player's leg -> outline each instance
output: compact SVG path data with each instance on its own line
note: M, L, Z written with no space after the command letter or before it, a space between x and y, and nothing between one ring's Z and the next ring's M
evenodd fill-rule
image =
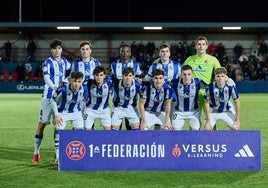
M112 114L111 122L112 126L112 130L121 130L122 126L123 117L125 117L125 114L123 110L122 112L120 107L116 107L115 109L114 107L114 110Z
M200 130L201 125L200 124L200 112L199 110L197 111L188 117L190 126L192 130Z
M40 147L43 139L43 135L44 129L46 125L45 123L40 122L39 121L38 126L34 139L34 153L32 159L32 163L37 164L39 161L40 155L39 150L40 152Z
M43 136L44 130L47 124L50 124L50 119L52 115L52 109L50 103L50 99L43 99L41 102L40 109L38 126L34 137L34 153L32 159L32 163L36 164L39 162L40 154L40 149L43 138Z
M154 126L154 130L160 130L161 129L161 125L159 124L155 124Z
M204 109L204 99L205 89L200 89L198 97L199 104L200 114L200 130L202 126L204 121L203 119ZM213 128L213 130L217 130L216 123ZM191 126L190 129L191 131Z
M103 109L101 114L99 114L100 120L101 125L103 126L103 130L111 130L111 125L112 119L110 113L110 109L108 108L104 109Z
M72 123L72 125L75 129L78 125L78 122L76 121L77 122L73 121L77 118L81 119L80 120L80 126L83 126L83 120L82 115L78 112L76 113L60 113L61 119L62 117L62 121L61 125L57 125L57 127L54 123L55 129L54 135L55 133L54 139L55 157L55 164L58 165L59 161L59 130L64 130L66 127L68 121L71 121Z
M96 119L97 119L98 115L95 110L94 110L91 108L86 108L84 111L83 115L84 125L84 129L87 130L92 130L92 126L93 126Z
M129 115L124 119L128 120L129 123L131 127L131 130L140 130L140 119L138 113L134 110L135 109L131 107L128 112L127 114Z
M96 129L94 128L95 126L95 122L94 122L91 128L91 130L92 130Z
M127 118L125 118L125 124L126 130L132 130L132 129L129 122Z

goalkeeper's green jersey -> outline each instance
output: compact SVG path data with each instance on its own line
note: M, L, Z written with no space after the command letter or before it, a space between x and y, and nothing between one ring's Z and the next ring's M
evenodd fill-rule
M207 84L211 83L213 79L212 77L215 69L221 66L219 62L216 57L207 54L201 57L196 55L189 56L185 61L183 64L184 65L189 65L192 67L194 76L196 78L198 78L202 80Z

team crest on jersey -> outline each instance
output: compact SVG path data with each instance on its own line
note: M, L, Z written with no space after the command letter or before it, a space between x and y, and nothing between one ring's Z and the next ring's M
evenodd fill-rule
M126 100L130 100L130 96L129 95L125 95L124 98Z
M209 62L206 60L203 62L206 64Z
M189 93L184 93L184 98L189 98Z
M104 87L102 88L107 89L107 85L106 84L102 86Z
M159 102L160 100L159 96L155 96L153 101L155 102Z

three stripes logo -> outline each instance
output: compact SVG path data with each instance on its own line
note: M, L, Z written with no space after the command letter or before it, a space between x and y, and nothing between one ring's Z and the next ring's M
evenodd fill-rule
M254 155L247 144L243 146L239 151L240 152L235 153L234 156L239 158L240 157L254 157Z

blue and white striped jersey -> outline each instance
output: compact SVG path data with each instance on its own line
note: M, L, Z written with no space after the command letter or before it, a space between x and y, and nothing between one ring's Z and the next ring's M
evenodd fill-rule
M156 63L153 63L150 67L148 71L148 72L144 78L144 81L149 81L151 80L153 71L157 69L162 69L164 71L165 75L165 81L166 81L170 82L172 79L176 79L180 76L181 72L181 67L180 63L174 61L170 59L168 64L162 64L161 59L158 59L160 60Z
M174 90L176 94L176 102L175 109L181 112L184 112L193 111L197 109L198 109L198 92L199 94L201 80L197 78L193 78L190 85L185 85L183 84L183 80L184 79L180 78L172 81L172 85Z
M89 90L88 102L86 103L86 107L89 108L93 108L94 110L103 109L107 108L109 105L109 95L110 97L113 93L113 87L112 82L110 77L106 77L104 80L102 85L101 86L97 86L95 82L95 80L88 80L88 92Z
M79 111L81 111L82 103L82 101L86 100L88 95L87 87L83 85L81 85L78 91L72 91L71 89L71 85L72 84L68 83L67 84L60 86L53 95L53 99L57 104L57 109L59 113L66 112L71 113ZM53 110L55 107L54 105L54 107Z
M45 87L43 93L43 98L45 99L49 99L52 97L54 89L60 86L65 78L66 72L66 70L70 69L71 64L68 61L65 57L62 57L61 60L57 61L52 55L51 57L47 58L45 62L43 64L43 73L44 77L48 76L49 78L49 82L51 81L51 84L49 83L48 84L45 78ZM51 88L50 86L52 83L52 86L53 84L55 88Z
M71 68L71 72L76 71L82 72L84 74L83 83L84 84L86 85L88 80L91 79L93 80L94 78L93 71L96 67L101 66L101 63L97 60L91 57L90 58L89 62L85 62L80 59L73 62Z
M169 82L165 82L161 89L156 89L153 84L152 82L149 87L145 87L145 88L141 94L141 98L144 99L146 99L145 105L144 106L147 111L155 112L159 112L164 111L165 104L165 100L170 99L172 99L174 95L174 91L168 83Z
M114 86L114 91L113 102L115 107L121 106L124 108L126 108L133 105L134 103L136 106L137 102L137 96L141 93L143 88L142 84L134 80L133 79L132 85L128 88L124 87L123 84L123 80L120 80L118 84L119 85Z
M113 78L119 80L121 80L123 77L122 72L125 68L130 67L132 67L134 70L134 74L137 75L141 75L142 73L141 68L140 70L140 66L138 62L134 61L131 59L130 58L128 63L122 63L119 58L119 60L115 61L111 63L111 73Z
M239 97L237 90L235 86L228 86L225 84L226 85L222 88L218 88L216 83L214 80L214 82L210 84L206 87L206 91L204 97L205 99L210 101L210 107L219 112L225 112L232 108L232 104L230 100L231 96L233 100L238 99Z

